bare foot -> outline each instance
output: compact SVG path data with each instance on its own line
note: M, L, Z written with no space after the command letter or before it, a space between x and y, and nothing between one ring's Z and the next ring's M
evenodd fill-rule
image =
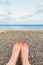
M20 45L19 42L15 44L14 43L13 52L12 50L12 55L7 65L16 65L16 64L18 57L21 47L21 43Z
M29 49L28 45L26 43L22 42L21 53L21 60L23 65L30 65L29 60L28 62L28 57Z

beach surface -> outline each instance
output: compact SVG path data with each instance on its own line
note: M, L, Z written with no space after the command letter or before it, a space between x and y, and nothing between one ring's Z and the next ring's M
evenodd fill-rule
M32 65L43 65L43 31L1 31L0 36L0 65L6 65L8 62L11 56L12 52L13 45L17 42L21 41L25 42L29 45L30 49L29 48L30 51L28 57L31 64ZM19 54L19 58L17 64L18 65L20 65L20 58L21 56Z
M0 30L0 33L5 32L7 31L4 30Z

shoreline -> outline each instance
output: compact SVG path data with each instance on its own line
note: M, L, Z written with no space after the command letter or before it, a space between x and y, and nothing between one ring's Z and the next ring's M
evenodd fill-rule
M28 31L33 32L41 32L42 31L43 33L43 30L0 30L0 33L5 32L12 32L10 31L14 32L12 31L19 32L30 32Z
M5 32L7 31L4 30L0 30L0 33Z

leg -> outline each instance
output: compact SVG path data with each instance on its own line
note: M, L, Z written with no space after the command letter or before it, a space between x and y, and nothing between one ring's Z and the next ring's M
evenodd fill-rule
M18 57L20 51L21 45L20 43L19 45L19 41L18 43L14 44L13 51L12 50L12 55L8 63L6 64L9 65L16 65L16 64Z
M30 65L29 61L28 60L28 55L29 49L28 51L29 48L27 44L26 43L22 43L21 52L21 57L22 65Z

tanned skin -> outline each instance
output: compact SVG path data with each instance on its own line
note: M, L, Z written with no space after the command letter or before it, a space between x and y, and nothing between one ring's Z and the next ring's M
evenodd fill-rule
M9 61L6 65L16 65L20 51L21 51L21 59L22 65L32 65L29 63L28 56L29 50L29 46L24 42L18 42L16 43L15 43L13 48L11 57Z

